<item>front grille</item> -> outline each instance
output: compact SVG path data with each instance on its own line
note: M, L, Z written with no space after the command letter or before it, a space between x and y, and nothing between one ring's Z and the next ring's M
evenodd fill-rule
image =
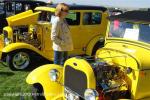
M87 88L87 78L84 72L77 70L68 65L65 67L65 76L64 85L69 88L73 91L77 93L82 97L84 97L84 93Z

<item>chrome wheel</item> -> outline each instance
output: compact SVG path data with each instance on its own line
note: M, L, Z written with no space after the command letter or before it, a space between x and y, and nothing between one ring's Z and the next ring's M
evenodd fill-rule
M19 52L15 54L12 59L12 63L14 67L14 68L19 69L24 69L28 67L30 63L30 58L28 54L24 52Z

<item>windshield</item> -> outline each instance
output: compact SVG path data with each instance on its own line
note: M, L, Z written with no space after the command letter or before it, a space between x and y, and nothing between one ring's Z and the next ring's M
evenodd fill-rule
M53 13L52 12L42 11L41 12L39 17L39 21L50 22L51 22L53 15Z
M123 38L126 39L135 40L145 42L150 43L150 24L139 24L124 22L122 22L118 20L113 20L115 21L111 21L110 24L109 37Z

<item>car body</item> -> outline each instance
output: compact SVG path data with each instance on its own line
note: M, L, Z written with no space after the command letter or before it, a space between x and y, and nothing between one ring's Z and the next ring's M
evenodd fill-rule
M1 21L0 26L0 35L2 32L3 27L8 25L6 19L8 17L25 11L28 9L32 9L33 11L35 7L40 6L44 6L48 5L44 2L40 1L36 1L28 0L29 1L25 0L4 0L0 1L0 23Z
M51 5L46 7L47 6L36 7L34 13L30 10L27 11L8 18L7 17L8 25L8 26L3 28L3 35L4 39L2 40L4 45L1 50L2 54L2 60L4 57L11 67L11 69L24 69L28 67L34 59L31 58L30 53L34 58L36 54L39 57L41 57L50 61L53 61L53 55L52 42L50 38L51 28L51 24L53 20L56 5ZM68 5L70 6L70 10L68 15L66 18L67 23L68 22L69 26L72 36L74 48L74 50L70 52L69 53L70 56L79 55L93 55L99 47L102 47L104 43L106 30L108 22L107 17L108 15L107 10L105 7L97 6L75 5ZM23 60L18 59L18 54L23 55L19 58ZM16 62L12 61L16 58ZM19 64L16 66L17 62ZM22 62L19 61L24 61Z
M149 63L150 55L150 37L149 39L150 33L150 20L148 16L149 12L147 11L130 11L119 15L109 16L110 23L108 29L108 34L106 38L106 42L104 47L99 49L96 53L95 58L91 57L76 57L68 59L63 67L54 64L44 65L32 71L28 76L26 80L28 84L32 84L35 88L37 85L36 90L39 86L43 89L35 93L44 93L46 100L55 100L59 99L70 100L118 100L149 100L150 98L150 89L149 85L150 81L150 61Z

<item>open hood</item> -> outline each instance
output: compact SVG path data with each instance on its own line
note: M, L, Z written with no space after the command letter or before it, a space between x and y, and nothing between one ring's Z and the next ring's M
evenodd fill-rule
M139 61L134 57L126 53L122 52L121 51L110 48L103 48L101 49L100 49L97 51L96 58L101 59L99 60L105 61L109 64L111 65L115 65L125 67L129 67L136 70L140 69L139 66Z
M56 10L56 8L43 6L38 6L40 7L37 7L33 10L38 11L44 11L53 12L53 14Z
M100 58L101 58L109 62L117 64L122 66L131 67L133 69L137 69L141 70L150 69L150 60L149 62L150 54L150 47L149 47L145 44L135 43L132 41L123 41L110 40L112 41L107 42L104 48L98 50L97 53L97 57Z
M31 10L27 10L29 11L26 11L22 13L20 13L16 15L6 18L9 26L15 26L24 25L28 25L37 23L38 17L40 12L35 12L35 13Z

